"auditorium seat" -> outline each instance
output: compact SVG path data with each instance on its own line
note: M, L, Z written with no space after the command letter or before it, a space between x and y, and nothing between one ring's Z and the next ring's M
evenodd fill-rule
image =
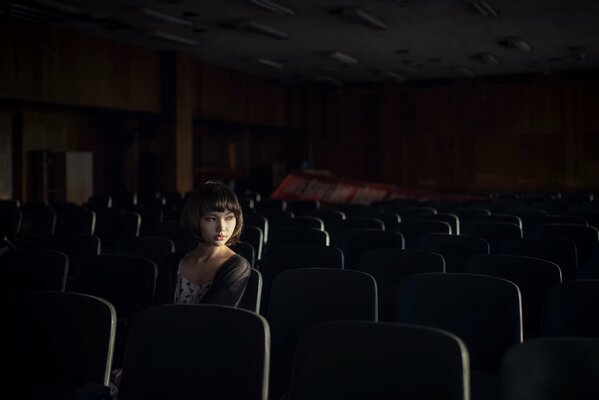
M340 320L352 320L377 321L377 296L376 283L371 276L362 272L336 269L312 268L290 270L280 273L273 282L268 308L267 318L271 328L272 338L272 355L269 398L279 399L288 389L294 354L298 340L305 329L320 322Z
M520 226L514 223L500 222L483 222L475 219L464 224L462 230L462 234L471 236L483 238L489 243L490 249L490 253L499 253L503 243L509 239L522 237L522 230Z
M596 228L584 225L568 224L547 224L536 227L535 235L543 236L556 237L571 240L576 244L579 265L587 263L591 261L594 247L599 241L599 230Z
M264 400L268 399L269 353L270 335L267 320L250 311L225 306L207 305L160 305L143 311L134 320L129 337L118 398L122 400L160 400L201 398L210 399L233 399Z
M405 249L418 249L420 239L425 235L431 233L437 233L452 234L452 229L450 224L443 221L427 219L415 218L403 221L399 225L395 227L395 231L401 233L405 240ZM435 214L429 214L434 216Z
M3 372L0 376L0 380L6 393L12 393L12 398L33 399L95 399L110 400L109 382L115 337L116 312L110 303L102 299L78 293L50 292L29 292L9 303L2 303L4 323L12 328L4 330L5 345L0 358Z
M546 336L599 337L599 280L573 280L552 286L549 290L544 304L541 335Z
M263 281L261 273L257 270L253 268L251 268L249 277L246 288L239 303L238 307L244 309L258 313L260 312L263 288Z
M462 272L466 262L471 256L479 254L489 254L489 243L485 240L481 238L464 235L454 235L434 233L422 236L419 245L419 249L436 253L442 255L445 261L445 267L447 272Z
M410 275L418 273L435 272L445 273L445 263L443 257L439 254L418 250L407 250L395 248L385 248L381 249L368 250L362 253L356 265L355 269L372 275L375 279L377 283L379 315L379 320L386 321L392 321L395 314L395 300L396 290L401 280Z
M385 248L404 249L404 238L401 233L390 231L383 231L375 229L352 229L347 232L341 245L341 249L345 258L345 267L349 269L355 268L361 255L366 251L376 249Z
M307 329L299 340L289 392L289 400L359 399L366 400L392 399L415 400L431 399L444 400L469 400L469 387L468 352L463 342L454 335L437 329L411 325L368 322L325 322Z
M539 334L544 301L550 287L561 282L561 272L557 264L541 259L521 256L497 254L477 255L470 258L465 267L465 272L470 273L494 276L508 280L516 284L521 291L524 332L526 338L533 337Z
M571 279L575 276L578 264L576 247L574 242L565 239L549 237L542 237L533 237L515 238L504 242L501 249L501 253L538 258L552 262L558 265L562 273L562 279L567 280Z
M512 347L506 354L503 360L501 370L501 400L552 400L595 399L599 398L599 343L599 339L591 338L542 338L527 341Z

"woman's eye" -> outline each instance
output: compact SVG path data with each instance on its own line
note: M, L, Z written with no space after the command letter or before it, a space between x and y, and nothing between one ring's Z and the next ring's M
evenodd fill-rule
M226 220L227 220L229 221L234 219L236 218L232 215L228 216L227 215Z

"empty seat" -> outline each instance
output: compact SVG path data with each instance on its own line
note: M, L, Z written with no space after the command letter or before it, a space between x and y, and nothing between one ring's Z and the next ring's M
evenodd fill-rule
M94 212L81 209L71 210L57 214L56 227L55 225L54 235L93 235L95 230L96 216Z
M558 265L562 273L562 280L572 279L575 275L578 262L576 248L574 242L565 239L549 237L526 237L524 238L516 238L505 241L502 245L501 253L539 258L552 262Z
M546 336L571 336L599 338L599 280L576 280L555 285L550 288L545 301L543 312L542 328L541 335Z
M0 292L17 294L22 292L38 290L47 291L64 291L68 275L69 261L68 257L63 253L51 250L39 250L30 249L5 253L0 256Z
M599 382L596 378L599 374L599 340L587 338L544 338L527 341L511 348L504 357L501 370L501 386L502 400L551 400L594 399L599 398Z
M104 300L83 294L55 292L28 292L10 304L2 304L4 322L12 329L6 329L4 338L9 344L3 350L0 361L5 368L0 380L16 398L30 399L109 398L109 381L115 333L116 313L111 304Z
M74 273L71 291L93 295L108 300L116 308L118 319L118 324L114 365L120 368L122 360L131 319L142 310L153 305L157 273L157 267L151 260L135 256L119 255L101 255L89 258L79 266L78 270Z
M141 217L138 213L132 212L126 212L113 210L109 210L104 212L97 212L96 219L96 227L95 234L101 238L103 251L110 251L116 242L125 237L139 236L141 221ZM151 233L156 236L162 236L155 233Z
M465 268L465 272L499 277L515 283L519 287L522 297L523 324L526 337L538 336L540 329L542 311L545 298L550 287L561 282L561 272L557 264L541 259L521 256L493 254L491 255L479 255L471 257Z
M262 252L264 244L264 238L262 229L255 226L245 225L241 233L240 238L241 241L249 243L254 249L256 253L256 263L258 264L262 258Z
M265 251L267 252L269 248L274 245L286 244L305 243L318 244L328 246L330 243L330 238L328 232L317 228L293 227L288 228L281 228L273 230L268 244Z
M182 229L177 221L164 221L155 225L149 229L149 235L163 237L169 239L174 243L176 252L187 252L193 249L197 246L198 240Z
M469 400L468 351L462 341L454 335L435 329L409 325L367 322L326 322L307 329L299 341L288 398L292 400L359 399L369 400L388 399L420 400L424 399Z
M576 245L579 265L587 263L592 260L592 254L594 247L599 242L599 229L592 227L583 225L569 224L546 224L537 227L535 231L535 235L553 237L557 237L573 241Z
M390 248L386 249L379 249L369 250L361 254L355 269L368 273L374 277L377 283L379 315L379 319L383 321L389 321L393 320L395 313L395 300L396 290L401 280L407 276L418 273L435 272L445 273L445 263L443 257L438 254L425 251L415 250L406 250L395 248Z
M490 222L472 221L465 224L462 229L463 234L485 239L489 244L491 253L499 253L503 242L513 238L522 238L522 230L520 226L514 223L498 222Z
M369 250L384 248L404 249L404 239L401 233L390 231L384 231L373 229L354 229L347 232L341 247L345 257L345 267L351 269L356 266L361 255L365 252Z
M421 238L419 248L423 250L441 254L445 261L446 272L462 272L465 263L471 256L479 254L489 254L489 245L487 241L481 238L464 235L454 235L433 233L425 235Z
M131 255L146 258L152 261L158 266L162 264L171 253L174 253L175 249L174 244L171 240L164 237L154 236L132 236L130 237L126 237L118 241L112 249L112 254Z
M344 219L346 219L346 215L342 211L326 208L321 208L319 209L305 210L299 213L303 216L309 216L318 218L324 221L324 229L326 230L335 223Z
M271 247L260 265L260 270L263 276L264 281L263 290L263 295L265 299L269 299L271 285L276 276L282 272L290 269L305 268L327 268L342 269L344 265L344 257L342 251L336 247L313 244L284 244ZM268 302L263 302L262 310L265 314L268 306Z
M261 273L257 270L253 268L251 268L246 288L239 303L238 307L244 309L258 313L260 311L263 287L263 281Z
M243 399L266 400L269 374L269 349L270 337L267 321L253 312L224 306L206 305L160 305L144 311L134 320L127 348L118 400L157 400L202 398L211 399Z
M322 219L316 217L306 216L296 216L285 221L284 228L313 228L321 230L324 230L324 223Z
M522 324L520 291L514 283L503 279L484 275L427 273L412 275L403 279L398 292L396 322L415 324L434 327L454 333L464 341L469 349L472 369L485 372L497 372L502 357L509 347L522 341Z
M403 236L405 240L405 248L410 249L418 249L420 239L425 235L431 233L437 233L452 234L452 230L451 226L448 222L426 219L409 219L411 220L404 221L395 228L395 231L400 232ZM435 215L434 213L429 215Z
M240 255L244 257L249 263L251 267L255 267L256 263L256 252L254 248L251 244L246 242L241 241L236 243L229 246L231 250Z
M259 215L248 214L244 214L244 227L252 226L259 228L262 232L262 239L264 243L268 243L269 233L269 224L267 218L263 216Z
M27 246L39 240L52 236L54 232L56 221L56 213L48 206L41 206L39 207L30 208L29 210L23 209L23 216L18 238L17 241L23 246Z
M272 335L272 364L269 396L274 399L278 399L288 390L293 358L298 340L305 329L319 322L339 320L354 320L377 321L377 297L376 284L372 276L361 272L336 269L296 269L283 272L275 278L269 300L268 317Z
M425 220L441 221L450 224L451 228L451 233L456 235L460 235L460 223L459 219L455 214L447 213L440 213L432 214L420 214L414 217L414 219Z
M22 212L18 207L8 205L0 206L0 237L5 237L11 241L15 241L20 231L23 217Z
M357 217L348 217L350 218L338 221L325 228L329 234L331 239L331 245L336 246L341 248L345 240L345 237L350 230L357 229L368 229L385 230L385 226L383 221L375 218Z

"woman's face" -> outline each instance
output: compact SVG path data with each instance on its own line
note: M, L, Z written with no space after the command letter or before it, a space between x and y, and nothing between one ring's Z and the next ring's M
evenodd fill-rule
M236 218L233 212L227 211L223 212L213 211L204 213L200 217L200 229L202 240L207 243L216 246L221 246L226 245L233 233L236 226Z

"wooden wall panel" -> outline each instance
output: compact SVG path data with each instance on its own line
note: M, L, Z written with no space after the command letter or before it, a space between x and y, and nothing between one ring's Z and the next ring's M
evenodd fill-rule
M320 135L326 138L326 146L314 147L314 158L321 161L316 167L328 168L337 175L356 178L368 178L373 180L423 188L522 191L599 188L599 80L569 80L555 76L509 82L458 80L445 86L429 87L387 85L377 86L376 100L367 102L378 107L378 116L372 120L372 111L366 103L358 103L359 93L351 87L339 88L334 96L328 95L324 112L325 130ZM371 139L378 140L379 145L367 151ZM377 127L379 136L373 135L371 127Z
M194 115L200 118L276 127L287 127L287 105L286 90L281 84L265 79L251 76L247 74L202 62L196 61L195 68L198 78L195 88Z
M69 105L102 107L129 110L158 112L160 108L159 54L155 51L97 38L84 34L58 30L50 27L38 26L3 19L0 32L3 56L0 62L0 97Z

